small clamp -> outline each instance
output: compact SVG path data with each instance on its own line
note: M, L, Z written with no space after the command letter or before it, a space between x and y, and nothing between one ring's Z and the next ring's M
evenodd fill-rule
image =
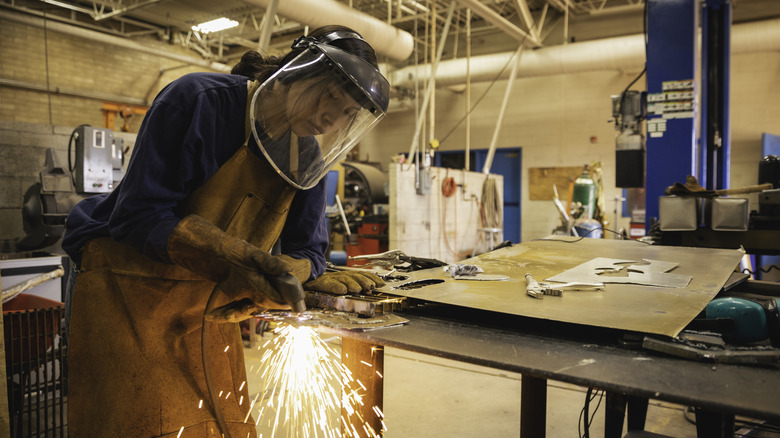
M533 298L542 299L544 295L555 296L562 296L564 290L569 291L577 291L600 290L604 290L604 283L598 283L572 282L567 283L555 284L546 282L538 283L529 272L525 276L527 283L527 294Z

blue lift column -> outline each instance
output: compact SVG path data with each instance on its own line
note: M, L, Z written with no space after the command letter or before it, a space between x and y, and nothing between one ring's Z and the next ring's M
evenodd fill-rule
M698 0L647 0L647 107L646 220L646 227L650 228L651 220L658 220L659 198L667 187L676 182L684 182L687 175L697 176L697 157L696 98L697 92L696 77L699 60L697 37L700 12Z
M730 50L731 14L732 0L704 0L702 4L702 22L701 131L699 185L711 190L730 188L730 127L729 104L730 80Z

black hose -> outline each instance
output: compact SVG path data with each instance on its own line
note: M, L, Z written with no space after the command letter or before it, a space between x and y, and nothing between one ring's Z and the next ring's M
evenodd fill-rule
M588 420L589 418L589 405L591 400L591 396L593 389L589 387L587 390L585 403L583 408L584 416L583 420L584 438L590 438L589 430L590 424Z
M224 419L221 408L218 402L218 397L214 388L210 368L210 358L207 353L208 341L208 332L206 328L207 321L206 318L216 296L218 291L218 286L215 286L209 297L204 311L201 332L202 363L208 392L216 419L224 438L231 438L230 434Z

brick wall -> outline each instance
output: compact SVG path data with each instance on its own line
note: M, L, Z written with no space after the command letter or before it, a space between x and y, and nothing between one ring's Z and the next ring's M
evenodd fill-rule
M95 126L103 126L103 114L101 108L104 101L115 103L143 105L139 102L150 102L163 86L186 73L204 70L197 67L183 66L181 62L116 46L79 38L10 20L0 19L0 79L20 82L21 86L0 85L0 120L6 120L58 126L76 126L85 123ZM150 41L149 44L160 44L164 50L186 54L194 58L199 56L177 46ZM142 118L138 115L130 120L131 132L137 132ZM118 132L122 121L118 116L115 125L107 127ZM43 91L34 90L33 87L41 87ZM47 82L50 93L46 93Z

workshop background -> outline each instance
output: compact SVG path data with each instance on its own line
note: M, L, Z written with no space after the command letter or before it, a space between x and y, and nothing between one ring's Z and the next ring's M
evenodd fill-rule
M191 34L187 46L176 36L171 23L188 23L230 12L233 8L190 4L186 8L174 1L138 8L149 22L171 14L170 22L125 29L138 24L132 19L95 21L76 8L65 9L39 2L0 2L0 67L0 113L2 152L0 215L0 240L14 240L24 235L20 209L26 189L37 180L48 147L55 148L65 163L69 135L77 125L105 126L106 102L114 107L113 125L107 127L130 148L143 116L132 109L146 107L163 86L183 74L194 71L220 71L208 65L231 65L248 48L241 44L220 48L217 36L200 45ZM618 94L643 70L644 53L634 53L632 61L619 63L601 60L582 67L572 65L610 50L610 44L620 44L618 38L642 33L642 3L611 0L603 2L576 1L567 16L555 6L549 7L543 48L524 50L497 140L498 148L521 148L521 214L514 218L522 240L546 236L560 221L551 201L530 198L529 169L580 166L596 162L602 163L605 206L612 220L616 197L623 197L622 191L614 187L615 137L610 96ZM735 3L731 79L731 186L756 185L762 133L780 134L780 86L777 79L780 74L780 3L769 0L744 0ZM388 117L359 145L357 160L374 162L387 173L392 156L409 151L416 121L415 99L399 95L391 101ZM446 81L435 93L435 129L432 138L443 139L439 151L465 150L465 123L458 123L465 115L465 67L459 66L459 79ZM481 99L471 115L470 148L483 149L489 147L506 87L506 79L491 83L508 61L503 58L497 71L472 81L471 106ZM518 41L473 13L471 56L514 52ZM465 59L465 6L458 6L459 22L454 24L441 60ZM413 55L401 62L380 54L392 83L399 81L395 71L409 69L426 60L426 48L419 44ZM271 50L283 51L304 27L288 19L272 37ZM246 2L233 15L247 29L263 18L263 9ZM355 2L355 6L377 15L395 15L398 2ZM514 2L489 2L492 8L519 21ZM741 38L740 26L762 25L758 32ZM418 39L425 44L424 25L427 14L418 17ZM439 33L448 2L438 5ZM525 73L524 64L532 54L539 57ZM565 54L544 57L544 52L565 48ZM402 10L399 27L413 20ZM116 114L123 109L130 109L127 120ZM407 80L404 89L414 90L415 82ZM594 39L601 48L583 47ZM641 80L633 88L642 91L645 80ZM115 29L100 31L106 22ZM122 133L122 124L128 124L128 134ZM628 229L627 216L620 225ZM457 36L458 54L453 52Z
M42 227L42 208L58 208L38 201L42 173L57 178L74 167L75 133L84 134L84 125L110 131L115 147L122 152L116 173L127 165L145 111L163 86L185 74L198 71L227 72L245 50L260 48L271 55L285 52L297 36L322 24L342 24L357 29L374 45L393 92L386 119L361 142L335 177L336 193L346 208L344 220L335 203L329 208L333 261L345 262L347 257L398 249L412 255L454 262L489 250L507 240L518 244L567 230L554 198L566 202L586 165L599 186L598 200L602 227L637 239L648 234L643 190L616 186L616 132L612 97L628 90L646 90L644 39L645 2L641 0L235 0L119 0L0 0L0 258L7 261L21 256L41 257L36 272L47 272L59 256L58 226ZM732 0L732 19L728 108L730 116L730 188L757 185L765 138L780 135L780 0ZM386 391L390 410L416 422L401 425L392 436L434 436L415 433L420 410L404 408L401 378L387 371L395 389ZM460 367L396 352L395 363L399 373L450 372ZM495 172L497 206L486 212L499 225L486 225L483 165L491 160L490 146L497 147L491 171ZM500 380L476 381L491 393L503 390L516 395L519 375L496 373ZM192 30L196 24L224 16L238 21L238 27L209 34ZM575 417L560 418L550 436L574 436ZM518 431L515 400L499 421L503 430ZM584 391L561 386L558 400L581 405ZM669 419L651 416L661 430L677 436L693 436L689 429L666 429ZM426 99L429 73L440 49L441 57L430 99ZM751 210L758 210L758 193L745 194ZM61 300L61 288L43 294L47 299ZM468 368L470 378L483 378L486 370ZM416 150L418 167L410 164L409 152ZM779 270L764 273L764 279L777 279ZM4 271L31 267L3 264ZM466 436L470 436L461 423L451 422ZM410 392L425 382L407 383ZM679 406L659 406L679 414ZM433 166L421 171L426 160Z

